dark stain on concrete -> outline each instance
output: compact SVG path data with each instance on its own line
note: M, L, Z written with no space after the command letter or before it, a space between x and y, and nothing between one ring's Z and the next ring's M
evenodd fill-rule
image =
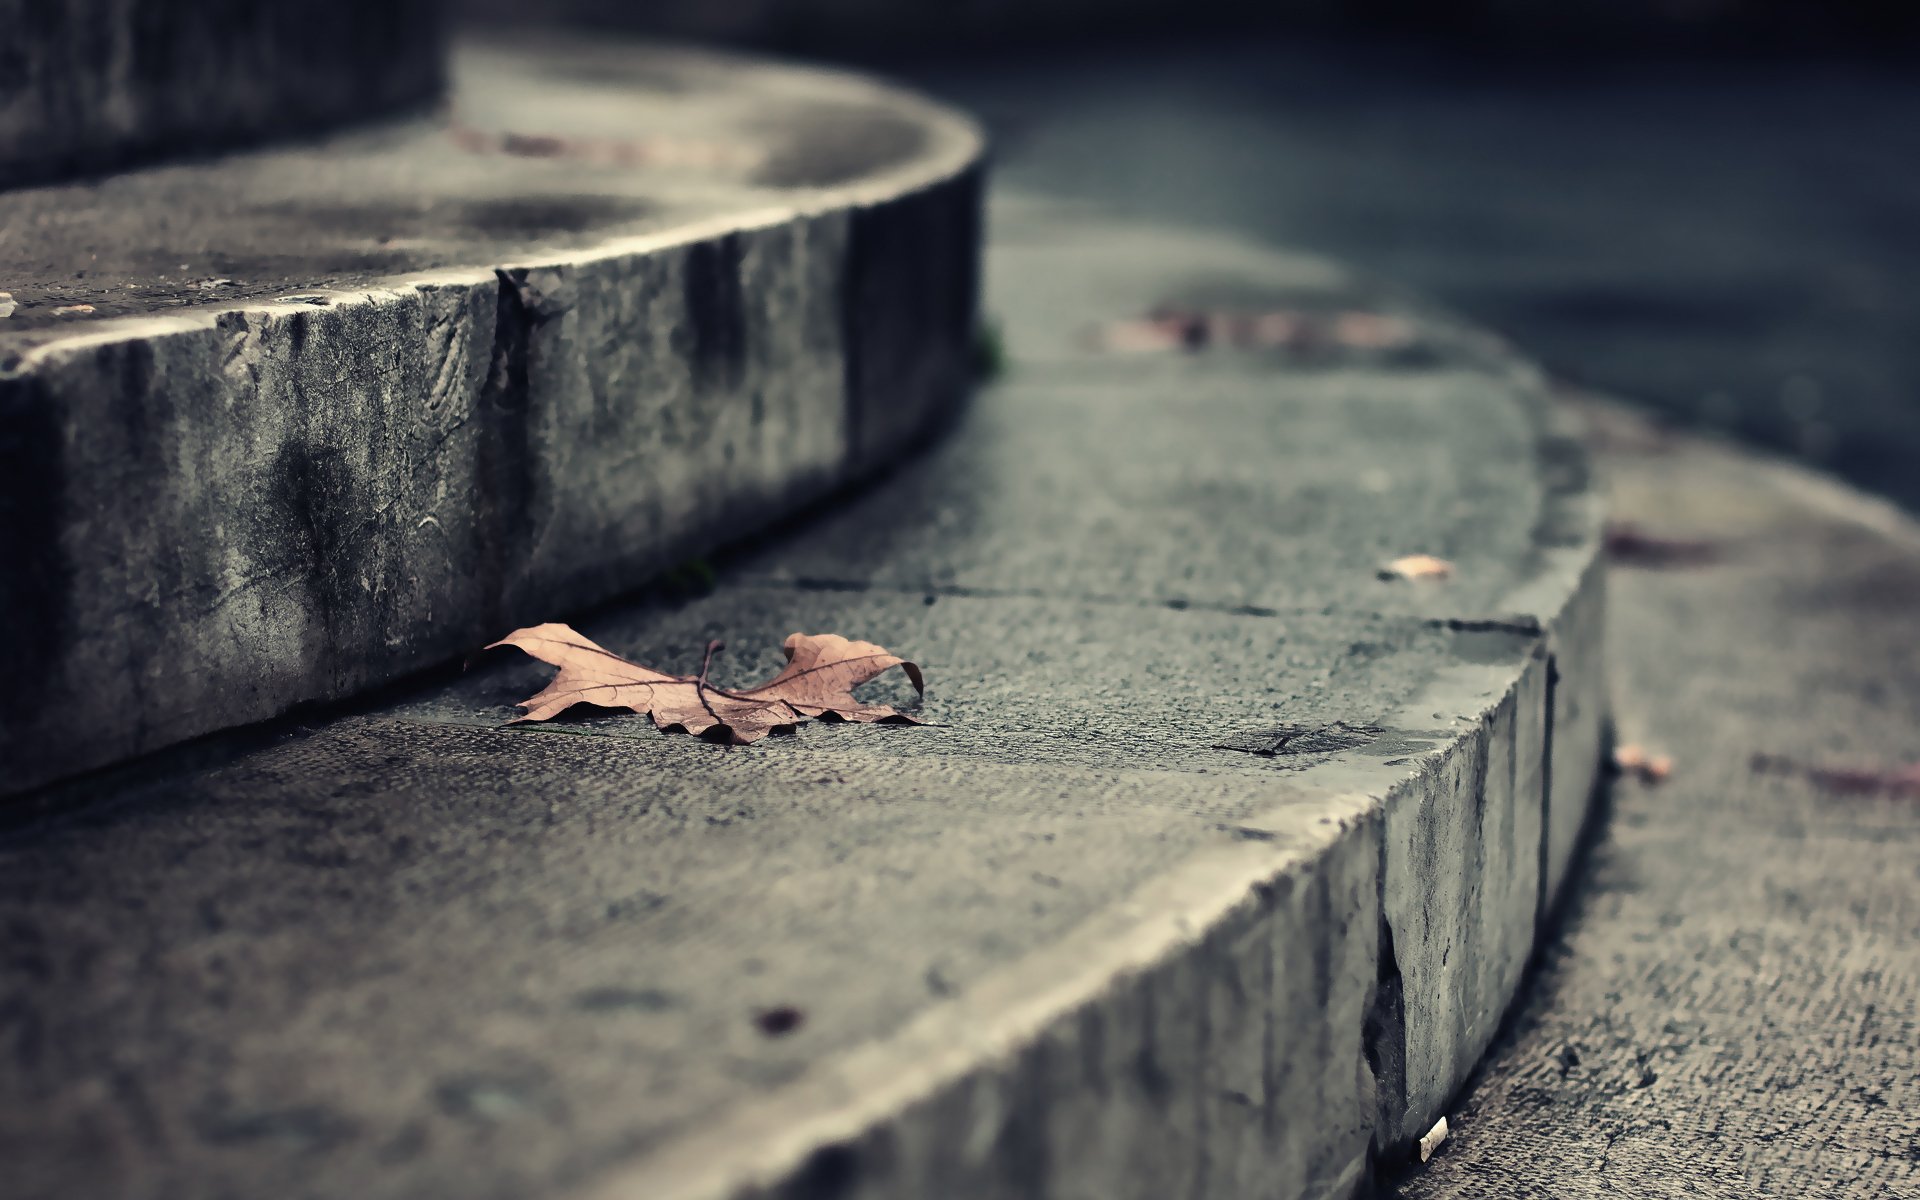
M56 669L73 632L70 607L71 569L58 540L62 522L58 507L67 490L63 441L51 397L31 379L0 380L0 565L0 611L7 615L0 627L0 649L10 678L20 683L44 678ZM24 727L43 702L35 689L23 685L0 689L0 726Z
M683 285L691 338L691 357L696 382L702 387L734 388L739 385L745 374L747 331L741 275L743 248L739 234L730 234L718 239L699 243L689 249Z
M476 444L476 509L473 556L494 608L486 623L505 627L531 544L535 482L529 429L531 398L531 347L535 329L543 319L529 301L526 270L498 271L499 284L489 370L476 408L480 429Z
M770 1037L782 1037L798 1031L805 1022L806 1016L803 1010L791 1005L782 1005L763 1010L755 1014L754 1023L761 1032Z
M155 372L154 352L151 344L143 341L130 341L114 347L111 352L117 361L117 369L122 381L118 394L128 400L122 412L127 434L127 442L138 453L151 451L157 448L153 406L164 402L165 398L153 385Z
M291 355L297 359L302 357L310 334L310 316L308 312L296 309L287 315L286 319Z
M340 448L296 441L289 443L277 454L269 474L275 507L285 515L287 539L298 569L304 573L311 612L318 617L330 653L337 640L337 623L352 607L365 537L364 531L358 533L349 515L355 490L351 471Z
M1537 618L1525 615L1503 618L1451 618L1427 622L1430 627L1443 629L1453 632L1476 633L1505 633L1524 638L1535 638L1543 636L1543 628Z
M1363 1047L1366 1060L1374 1078L1379 1109L1383 1118L1376 1123L1376 1130L1397 1125L1406 1097L1406 1032L1403 976L1398 966L1391 926L1383 919L1380 929L1375 992L1363 1026ZM1395 1148L1375 1144L1374 1151L1377 1157Z

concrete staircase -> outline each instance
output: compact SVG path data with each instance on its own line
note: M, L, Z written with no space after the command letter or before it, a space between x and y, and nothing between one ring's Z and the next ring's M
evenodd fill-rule
M1006 194L981 239L978 136L964 117L849 77L648 48L557 42L462 51L451 118L348 133L318 145L0 195L0 224L62 232L109 262L84 278L4 264L19 309L0 335L8 520L7 656L44 687L5 710L6 828L0 839L0 1153L19 1196L1352 1196L1438 1118L1492 1039L1567 873L1603 751L1601 513L1582 448L1532 370L1496 341L1317 259ZM755 679L794 629L872 639L924 665L925 727L816 726L736 753L614 714L507 729L544 670L507 655L422 676L518 623L563 618L638 661L683 668L723 637L727 678ZM965 406L980 254L1009 369ZM706 595L646 581L719 545ZM1384 563L1421 552L1452 562L1446 581L1381 577ZM1266 329L1226 341L1164 330Z
M605 598L780 517L886 462L952 412L968 379L977 288L981 139L964 117L856 78L688 53L574 44L468 47L455 57L451 117L409 120L301 146L0 194L0 284L14 307L0 325L0 497L6 661L34 687L0 703L1 794L284 711L295 703L341 698L464 654L506 627Z

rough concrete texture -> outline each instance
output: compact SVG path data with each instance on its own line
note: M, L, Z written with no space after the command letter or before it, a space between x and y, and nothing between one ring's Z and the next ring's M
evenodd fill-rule
M241 0L197 0L193 4L163 5L134 0L4 0L0 13L0 188L177 155L302 134L353 120L432 103L443 89L445 38L441 0L335 0L322 8Z
M687 666L718 636L729 644L715 674L752 679L800 628L871 637L926 667L931 724L810 727L739 752L655 731L643 718L588 713L541 727L502 727L550 672L511 652L458 677L312 728L280 727L38 794L0 842L0 1145L25 1195L629 1197L1349 1196L1464 1079L1500 1020L1536 934L1548 778L1591 777L1591 762L1565 761L1556 690L1599 662L1586 625L1597 510L1535 377L1445 322L1390 306L1418 329L1420 352L1227 353L1113 361L1080 336L1163 300L1377 309L1391 302L1318 261L1010 201L995 212L989 298L1013 349L1011 375L975 401L950 439L724 563L711 596L644 595L579 620L604 645L658 666ZM1459 576L1424 588L1379 579L1379 556L1412 549L1458 556Z
M0 655L36 688L0 702L0 790L13 790L314 700L339 697L462 653L512 625L604 598L725 539L738 538L890 458L950 412L968 377L979 247L980 140L967 121L911 97L845 76L679 52L560 43L461 55L455 124L417 122L292 150L129 174L95 184L0 193L0 285L19 305L0 330L0 604L9 615Z
M1618 514L1651 535L1707 543L1710 557L1660 569L1615 561L1607 633L1620 738L1674 758L1673 775L1659 786L1623 779L1612 784L1611 811L1576 882L1540 974L1511 1027L1451 1116L1452 1136L1437 1159L1387 1190L1408 1200L1498 1197L1826 1197L1865 1200L1920 1195L1920 967L1916 789L1894 782L1913 763L1920 712L1920 527L1890 508L1801 471L1708 441L1667 433L1604 405L1596 409Z

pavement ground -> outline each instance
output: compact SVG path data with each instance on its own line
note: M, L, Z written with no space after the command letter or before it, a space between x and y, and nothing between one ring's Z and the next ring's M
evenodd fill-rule
M1025 189L1097 202L1125 215L1237 233L1322 254L1425 295L1508 337L1556 374L1656 409L1684 425L1725 433L1809 461L1871 491L1920 508L1920 475L1910 468L1920 440L1920 297L1908 283L1920 270L1920 73L1899 64L1814 60L1581 62L1477 58L1430 46L1272 37L1231 42L1169 39L1132 51L1096 49L921 69L918 82L983 118L995 138L998 177Z

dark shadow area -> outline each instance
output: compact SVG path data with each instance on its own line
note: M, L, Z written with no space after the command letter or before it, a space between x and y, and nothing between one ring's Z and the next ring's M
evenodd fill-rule
M1912 507L1920 506L1920 477L1909 466L1920 440L1920 297L1907 283L1920 269L1920 227L1907 218L1920 204L1920 75L1895 62L1813 57L1789 61L1473 60L1435 43L1287 39L1064 55L919 69L918 82L982 114L997 138L1002 183L1170 222L1242 232L1327 255L1425 294L1502 333L1558 375L1648 404L1680 425L1724 432L1825 468Z

